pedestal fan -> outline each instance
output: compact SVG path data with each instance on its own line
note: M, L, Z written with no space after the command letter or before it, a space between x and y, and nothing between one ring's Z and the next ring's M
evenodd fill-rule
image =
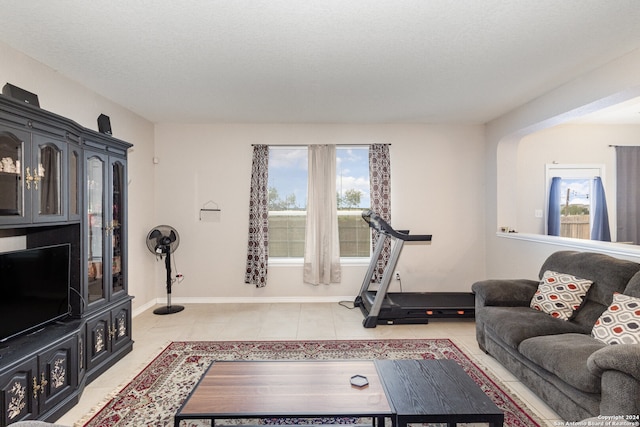
M153 228L147 236L146 243L149 250L158 257L165 258L166 278L167 303L166 307L161 307L154 310L154 314L158 314L162 315L176 313L185 310L183 306L171 304L171 290L173 281L171 271L171 254L178 248L180 239L177 232L173 227L166 225L160 225Z

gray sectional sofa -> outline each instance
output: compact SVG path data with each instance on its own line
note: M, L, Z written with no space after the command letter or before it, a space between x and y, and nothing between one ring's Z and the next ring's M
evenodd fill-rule
M593 281L581 306L569 320L562 320L530 307L530 302L541 281L524 279L508 280L487 280L474 283L472 289L476 296L476 333L479 346L503 365L551 407L566 421L577 421L601 415L616 415L623 416L640 414L640 344L606 344L590 336L594 325L612 302L614 292L640 298L640 264L601 254L571 251L560 251L549 256L540 269L540 279L547 270L564 273Z

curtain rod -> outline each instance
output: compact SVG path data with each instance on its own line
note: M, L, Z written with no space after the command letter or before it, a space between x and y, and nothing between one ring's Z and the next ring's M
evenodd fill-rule
M304 147L310 145L330 145L328 144L306 144L308 145L300 144L251 144L251 146L262 145L266 145L270 147ZM390 146L393 144L389 143L384 143L382 144L336 144L334 145L341 146L368 146L366 147L373 145L386 145Z

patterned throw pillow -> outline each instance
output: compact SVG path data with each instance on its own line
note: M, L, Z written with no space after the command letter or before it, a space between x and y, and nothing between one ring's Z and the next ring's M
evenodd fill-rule
M530 303L531 308L544 312L558 319L567 320L571 319L575 311L579 309L586 294L593 282L589 280L578 278L572 275L547 270L544 274L539 286Z
M640 344L640 298L636 298L626 295L618 293L614 293L612 303L596 322L592 330L592 336L596 339L606 344Z

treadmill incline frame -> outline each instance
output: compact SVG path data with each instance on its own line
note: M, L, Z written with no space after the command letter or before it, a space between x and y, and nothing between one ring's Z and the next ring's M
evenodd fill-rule
M354 306L359 307L364 315L363 326L367 328L374 328L378 324L393 324L397 323L412 324L427 324L429 318L440 317L449 318L458 317L471 318L475 317L474 308L474 296L470 293L447 293L443 292L433 293L403 293L402 295L410 295L416 299L421 299L426 303L418 309L412 308L413 315L406 314L410 311L394 310L392 306L398 306L392 302L392 294L388 294L388 290L405 241L428 242L432 241L432 235L411 235L407 232L400 232L394 229L374 212L367 210L362 213L362 217L369 225L381 233L374 249L369 266L364 278L358 295L354 301ZM394 245L377 291L369 291L378 260L388 238L393 240ZM429 299L438 300L438 305L429 305ZM371 294L376 294L371 303ZM443 304L443 298L448 301Z

